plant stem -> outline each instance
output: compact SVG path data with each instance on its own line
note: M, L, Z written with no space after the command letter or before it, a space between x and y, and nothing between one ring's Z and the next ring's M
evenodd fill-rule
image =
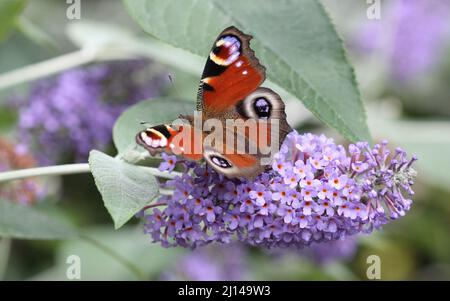
M0 182L15 180L31 177L40 176L64 175L69 174L87 173L90 172L90 166L86 163L82 163L80 164L71 164L52 166L44 167L40 167L10 171L0 173Z
M81 234L80 237L84 240L105 253L110 256L116 260L126 268L140 280L144 281L148 280L147 277L143 271L138 268L135 264L124 257L120 254L113 250L108 246L89 236L85 234Z
M168 204L165 202L157 202L159 203L155 203L150 205L145 206L142 210L146 210L152 208L160 206L165 206Z
M33 80L41 77L46 76L87 63L93 60L96 55L94 51L79 50L71 53L65 54L64 55L31 65L15 70L0 75L0 89L1 89L21 83Z
M90 172L90 166L86 163L82 163L80 164L72 164L52 166L44 167L40 167L10 171L0 173L0 182L15 180L31 177L40 176L64 175L69 174L87 173Z
M41 167L11 171L4 172L0 173L0 183L7 181L22 179L30 177L43 176L55 176L71 174L88 173L90 172L90 168L89 164L85 163L78 164L71 164L51 166L45 167ZM138 166L138 168L144 169L153 175L157 177L168 179L172 179L181 174L177 172L163 172L158 170L157 168L149 167Z
M54 58L1 74L0 75L0 90L18 84L37 79L57 73L95 61L119 59L124 59L133 57L131 53L128 53L120 49L114 49L111 47L108 48L104 47L88 47L66 54Z

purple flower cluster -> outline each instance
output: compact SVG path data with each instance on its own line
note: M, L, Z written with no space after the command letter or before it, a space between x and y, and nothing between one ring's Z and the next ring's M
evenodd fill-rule
M161 196L157 203L167 205L161 210L156 208L144 210L145 228L154 240L165 246L195 247L215 241L227 243L233 238L255 246L274 247L304 246L316 242L334 241L362 232L367 233L405 214L410 208L412 202L410 198L414 193L411 189L416 173L411 167L416 158L408 159L405 152L399 148L392 152L387 148L387 141L370 148L369 143L361 142L349 145L348 150L322 135L305 134L301 135L294 131L288 134L279 152L275 155L272 168L261 174L253 182L236 179L229 179L217 173L207 165L189 162L181 162L186 170L182 175L163 184L165 188L174 189L173 195Z
M450 24L448 21L450 17L450 1L434 0L392 0L386 10L382 10L382 20L370 20L365 23L356 39L356 43L362 51L371 53L376 51L385 55L388 59L392 77L398 80L405 81L412 79L419 75L423 74L435 65L444 52L449 43Z
M49 164L73 158L78 161L86 160L89 151L94 148L104 150L110 143L113 124L122 111L130 105L158 94L164 82L165 78L159 68L151 68L151 62L143 59L117 61L97 64L82 68L73 69L65 72L55 78L40 81L32 88L28 99L16 102L19 109L19 140L33 152L41 164Z
M208 247L195 250L186 255L176 262L173 266L163 273L162 280L204 281L230 281L247 280L249 273L246 262L247 250L242 246L236 243L227 245L209 245Z

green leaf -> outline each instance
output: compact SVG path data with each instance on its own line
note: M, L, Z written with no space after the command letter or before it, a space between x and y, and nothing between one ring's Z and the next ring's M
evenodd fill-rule
M149 126L154 125L171 122L181 114L193 112L195 106L193 102L175 100L167 98L160 98L141 102L133 106L124 112L118 119L113 129L113 139L116 147L119 153L126 151L131 146L135 145L135 137L138 132ZM142 126L141 122L146 122L146 124Z
M51 216L44 212L28 206L16 204L5 200L0 200L0 236L2 237L22 239L41 239L45 240L60 239L64 239L76 236L77 234L75 229L61 220Z
M252 45L261 61L266 66L269 79L303 102L312 113L328 125L336 129L346 137L352 140L370 140L370 135L365 119L365 112L360 97L353 70L349 64L341 41L324 9L317 0L249 1L230 0L226 1L215 0L211 1L187 0L183 1L167 0L124 0L130 13L145 31L170 44L187 50L206 58L216 36L227 26L234 25L245 32L253 35Z
M2 0L0 3L0 41L4 40L7 36L10 31L14 26L17 18L25 7L26 1L24 0Z
M152 199L157 196L159 187L156 179L149 171L142 167L132 165L111 157L98 151L92 150L89 157L89 162L96 185L102 196L104 204L112 218L116 229L122 226L145 206L149 204Z
M118 231L112 231L107 227L98 227L91 229L87 229L87 234L125 258L138 267L149 276L149 279L155 279L168 266L174 263L185 251L183 248L172 248L168 249L163 247L159 244L151 243L149 237L142 233L142 227L131 228L129 227L124 227ZM66 274L68 265L66 263L68 256L75 254L81 258L82 262L82 267L81 280L86 281L98 280L115 281L119 280L126 281L137 279L134 275L119 262L99 248L84 240L72 240L63 242L60 246L55 259L55 266L35 276L31 280L47 281L50 280L67 280Z

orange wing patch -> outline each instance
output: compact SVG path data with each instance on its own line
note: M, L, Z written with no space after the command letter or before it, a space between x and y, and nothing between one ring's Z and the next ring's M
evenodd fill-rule
M228 110L260 86L265 79L265 69L259 62L249 44L252 36L246 35L234 27L229 27L222 32L216 40L210 53L203 72L199 90L197 108L208 113L221 113Z
M239 57L237 61L227 67L227 69L219 76L203 78L202 82L210 86L203 91L203 101L205 110L209 112L222 112L227 110L234 105L240 100L244 99L247 95L256 89L263 82L263 76L254 68L253 68L247 57Z

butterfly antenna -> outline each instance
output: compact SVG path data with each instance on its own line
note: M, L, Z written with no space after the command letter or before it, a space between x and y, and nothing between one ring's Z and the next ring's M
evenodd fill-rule
M175 84L174 85L174 80L171 74L168 74L168 77L171 84L174 90L177 97L180 98L181 98L181 95L178 90Z

